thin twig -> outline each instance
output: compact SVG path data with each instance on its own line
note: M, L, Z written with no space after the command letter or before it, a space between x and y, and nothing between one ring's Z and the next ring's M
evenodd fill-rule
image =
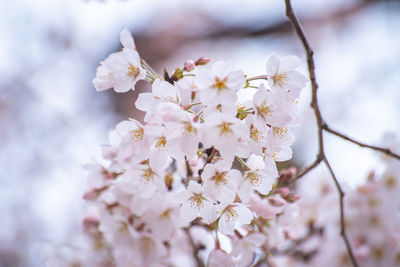
M301 178L316 167L317 165L318 167L319 163L324 159L320 157L317 157L314 162L301 172L287 184L290 185L297 181L297 180Z
M323 129L328 132L334 135L352 143L356 144L361 147L367 148L378 151L392 157L396 158L400 160L400 155L393 153L390 149L366 144L356 140L350 137L331 128L327 125L325 125Z
M358 266L358 264L355 257L354 256L350 243L346 234L345 228L345 224L344 203L344 197L345 195L339 183L337 178L334 173L331 166L328 161L326 157L325 156L324 161L324 162L328 169L333 179L339 195L340 213L340 234L342 237L345 243L347 251L351 261L354 266Z
M313 55L313 51L310 46L297 18L294 13L290 0L285 0L286 10L286 15L293 25L298 36L302 43L307 55L308 70L311 84L312 94L311 106L314 112L316 119L318 130L318 142L319 150L316 161L301 174L302 176L310 171L317 166L318 166L321 161L324 161L329 170L336 187L339 194L339 201L341 232L342 239L344 240L346 246L347 252L354 267L358 267L358 264L355 258L347 236L344 221L344 207L343 203L344 199L344 193L325 155L324 150L323 130L326 126L321 114L318 103L317 95L318 85L316 81L315 66Z

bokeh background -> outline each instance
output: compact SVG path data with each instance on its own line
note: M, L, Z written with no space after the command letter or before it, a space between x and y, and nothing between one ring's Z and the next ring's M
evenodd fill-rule
M43 266L42 243L63 244L71 242L71 236L79 229L84 210L85 164L96 160L100 145L108 142L108 131L118 122L129 117L142 118L143 114L135 110L134 103L138 93L150 88L143 82L135 92L120 94L110 91L97 93L91 83L98 63L111 53L120 49L119 33L125 26L133 33L140 54L161 74L164 66L171 71L186 60L206 56L216 60L232 61L250 75L262 75L267 57L273 52L281 56L294 54L304 59L304 52L284 14L284 0L167 0L94 1L74 0L1 0L0 8L0 266ZM368 143L379 144L382 135L389 131L400 134L400 1L356 0L293 0L293 4L315 53L320 104L323 114L330 125ZM352 187L364 180L368 172L376 167L377 157L373 153L327 135L327 154L340 180ZM300 168L313 161L316 153L316 132L313 115L309 107L310 91L308 86L302 94L299 105L303 126L296 131L293 160L281 167L294 165ZM300 69L306 74L305 62Z

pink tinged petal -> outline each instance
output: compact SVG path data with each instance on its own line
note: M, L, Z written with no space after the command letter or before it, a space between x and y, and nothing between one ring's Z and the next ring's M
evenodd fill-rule
M289 72L288 73L288 77L286 82L285 83L284 88L288 90L290 90L301 89L305 87L307 80L305 76L304 76L300 73L296 71L291 71Z
M153 93L140 93L135 103L136 108L143 111L149 111L150 108L155 100L152 94Z
M253 263L254 256L253 249L251 247L247 247L247 249L242 251L239 263L239 266L251 266L252 261Z
M203 205L200 209L199 211L200 215L204 221L205 223L209 224L213 222L218 218L218 214L214 206L211 202L207 201L203 201Z
M261 179L259 183L255 184L254 187L257 191L264 195L266 195L271 191L273 183L275 182L275 179L270 177L262 176L260 174L260 179Z
M114 87L114 91L118 93L121 93L126 92L133 88L134 83L133 80L128 77L124 77L126 78L119 79L115 82Z
M248 203L250 199L251 194L253 191L253 187L248 179L244 181L240 187L239 192L238 194L240 198L244 203Z
M256 92L253 96L253 102L254 106L258 107L262 105L264 105L263 104L267 98L268 94L268 92L264 85L262 84L261 84Z
M115 126L115 130L122 136L123 136L130 132L130 131L138 128L136 123L133 123L135 122L125 120L119 123Z
M197 136L195 135L191 136L189 136L185 137L185 136L181 138L181 149L187 157L188 158L192 158L197 155L198 145L199 141Z
M140 65L140 57L137 51L136 50L128 49L124 49L123 52L126 57L128 62L134 66L136 68L138 68Z
M224 79L228 74L228 73L232 71L232 64L228 62L221 61L217 61L217 62L213 64L212 69L212 73L222 79Z
M213 83L214 81L214 75L209 71L203 70L199 70L196 75L195 78L195 83L201 91L202 90L209 88Z
M218 249L215 249L209 254L208 259L207 266L210 267L230 267L234 266L231 258L228 254L223 251Z
M265 165L263 158L263 157L253 154L247 159L246 163L251 170L256 170L263 169Z
M201 178L204 180L208 180L213 177L216 173L217 170L215 164L209 164L211 163L207 164L206 165L201 175Z
M267 61L266 66L266 71L267 75L272 75L276 74L279 70L280 66L280 60L273 54L272 54Z
M217 91L217 99L215 99L215 103L218 104L229 106L230 105L236 105L237 98L237 94L233 91L229 90L223 90L221 91Z
M280 150L276 153L279 153L275 156L275 160L279 162L282 161L286 161L291 159L292 157L292 150L290 146L285 146Z
M232 235L234 232L236 221L235 223L235 218L230 215L229 214L226 210L219 219L218 226L218 230L223 234Z
M279 69L280 72L287 72L293 70L301 64L301 59L296 56L289 56L282 58L280 62Z
M257 247L259 247L263 245L266 241L267 239L265 235L260 233L252 233L245 237L246 241L252 244Z
M180 209L180 218L185 222L190 222L197 218L199 214L199 211L192 205L190 200L187 200L189 201L183 203Z
M188 186L188 190L193 193L196 194L200 194L203 190L202 186L196 182L194 181L190 181Z
M96 72L96 76L93 80L93 84L97 91L103 91L109 89L113 87L111 79L112 71L106 67L104 62L102 62L100 66L97 68Z
M123 28L125 29L120 33L120 38L121 44L122 44L124 48L136 49L133 38L131 34L127 28Z
M179 203L180 204L184 202L188 201L188 200L192 195L193 194L188 191L189 190L186 190L179 192L173 195L172 198L173 202Z
M235 170L237 169L233 169L228 172L228 178L227 176L228 182L233 188L238 188L239 185L243 178L240 172L241 171Z
M242 71L238 70L239 71L234 71L228 74L227 86L232 90L237 91L245 87L246 83L246 81L244 77L244 73Z
M275 161L270 157L266 157L264 160L265 164L265 169L269 171L268 172L270 175L270 177L274 177L275 178L279 176Z
M168 102L168 100L176 100L177 98L177 92L178 92L177 88L169 83L170 82L162 81L160 80L156 85L154 82L153 87L153 95L161 98L165 98Z
M217 172L229 171L232 166L232 162L225 160L221 160L219 161L215 164L215 168L219 171Z
M153 182L147 182L147 181L139 185L139 193L142 198L147 199L151 198L154 194L156 190L156 187Z
M218 201L222 203L232 203L234 200L236 195L236 191L232 188L228 188L228 186L224 185L218 185L216 184L212 181L207 181L204 185L205 193L210 196L213 200Z
M241 204L237 204L234 208L237 212L239 216L238 215L237 221L243 224L250 224L253 219L253 214L245 205Z
M177 160L184 160L184 156L185 156L184 152L182 151L181 144L181 138L176 138L170 139L167 137L166 149L170 155L171 156Z

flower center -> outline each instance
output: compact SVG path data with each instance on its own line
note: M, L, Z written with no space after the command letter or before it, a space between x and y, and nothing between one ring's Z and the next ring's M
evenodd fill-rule
M185 132L190 133L194 133L198 132L196 130L196 128L194 128L190 122L186 121L182 124L184 124L184 128Z
M201 193L199 194L197 194L193 193L193 195L190 199L190 204L192 208L195 208L199 210L200 208L204 206L203 199L204 201L204 198Z
M392 188L396 187L397 182L395 177L391 176L387 178L384 183L385 183L385 186L389 188Z
M250 131L250 138L254 140L255 141L260 141L258 140L262 139L262 135L259 130L252 125Z
M250 182L252 185L259 185L261 182L261 175L258 174L254 172L248 172L246 176L247 180L248 178Z
M233 133L233 130L231 129L231 125L233 125L233 123L223 122L222 124L218 125L218 126L220 130L220 136L226 136Z
M132 77L136 78L139 74L140 73L139 68L138 68L134 66L130 63L129 64L128 69L126 75Z
M219 77L215 77L215 82L213 86L215 88L219 91L227 88L226 83L227 79L225 76L225 78L221 80Z
M234 209L233 208L230 204L225 210L227 216L226 217L226 221L228 222L232 220L234 220L239 216L238 212Z
M286 136L288 130L287 128L273 127L273 130L274 134L278 135L279 137L280 138L284 138L282 137Z
M272 105L268 105L265 101L264 104L262 106L258 107L257 108L258 113L262 116L264 117L269 116L271 116L272 110Z
M140 127L134 130L131 130L129 133L132 139L136 142L140 141L141 140L142 140L144 132L143 128Z
M141 176L146 182L150 182L153 178L153 177L155 174L155 172L150 168L152 167L147 167L147 169L144 169L142 174Z
M287 73L278 73L276 74L272 77L274 85L278 85L278 86L282 87L286 81L287 77L288 77Z
M166 138L163 136L161 136L158 140L155 145L157 149L158 148L163 148L161 149L165 148L166 142Z
M227 179L225 177L227 173L228 172L220 172L222 173L217 172L213 178L212 178L214 182L216 185L227 184Z

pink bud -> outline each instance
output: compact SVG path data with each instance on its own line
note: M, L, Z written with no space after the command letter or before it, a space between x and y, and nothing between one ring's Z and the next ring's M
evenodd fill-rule
M99 224L100 223L98 219L93 217L88 217L84 218L83 222L83 226L86 228L93 228L91 227L97 228Z
M211 59L209 58L204 57L200 57L195 63L196 66L203 65L204 65L210 62Z
M292 193L290 193L285 196L284 197L285 200L291 203L292 203L300 199L300 196L296 194Z
M283 200L275 198L268 198L268 200L271 205L276 207L280 207L284 205L286 203Z
M280 193L282 197L283 197L289 194L290 193L290 189L287 187L284 187L280 188L276 191Z
M187 60L184 64L184 70L189 72L193 70L194 70L195 66L195 62L192 60Z
M94 200L98 195L98 191L95 189L91 189L93 190L88 191L83 195L83 199L86 200Z

